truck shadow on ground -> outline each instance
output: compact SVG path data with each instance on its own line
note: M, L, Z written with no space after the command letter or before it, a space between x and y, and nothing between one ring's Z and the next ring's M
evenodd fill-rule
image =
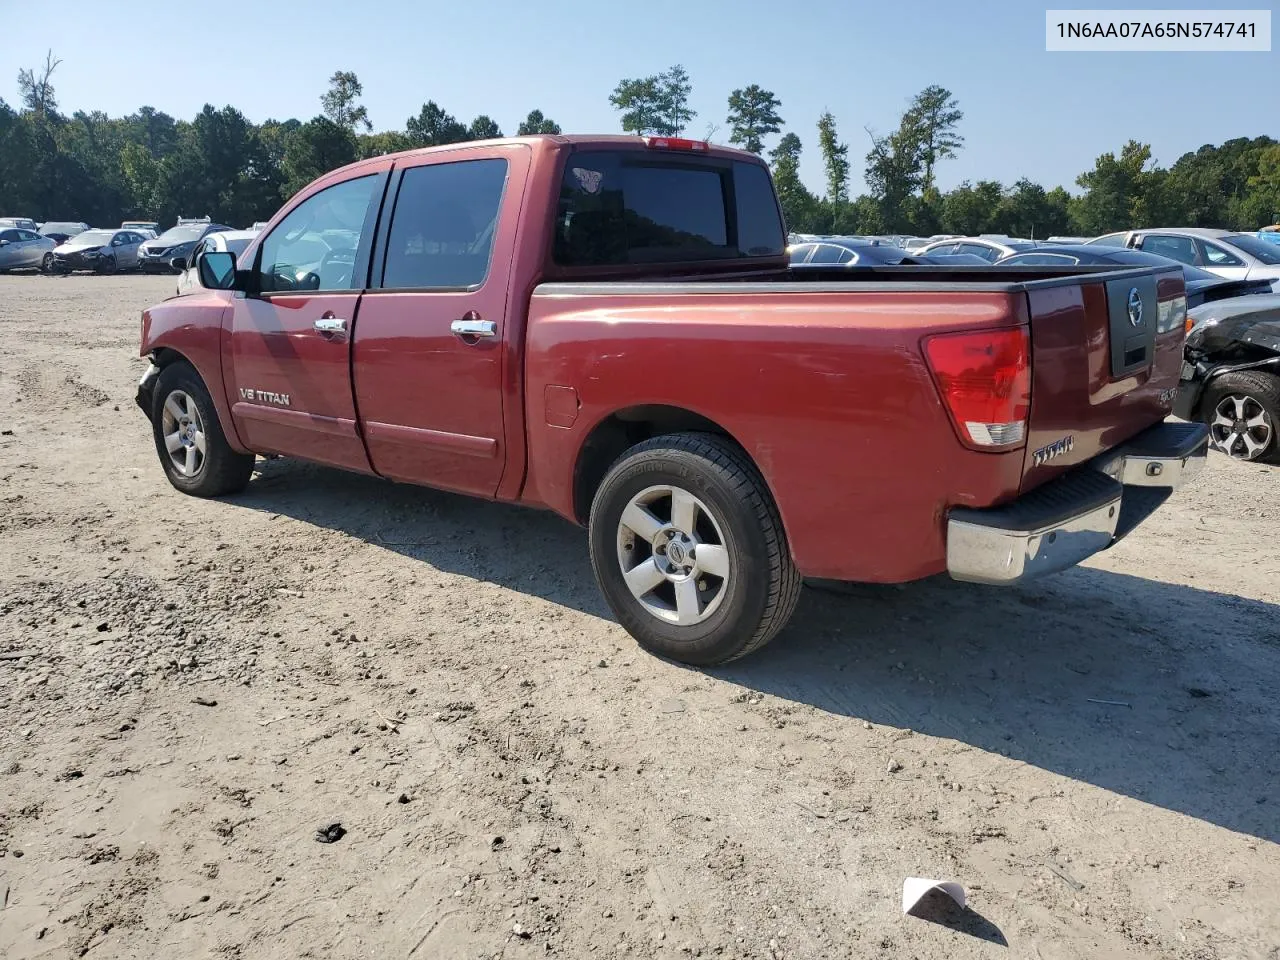
M834 591L808 589L788 629L768 647L747 659L706 673L842 718L870 721L951 739L1271 842L1280 842L1280 710L1280 605L1090 568L1080 568L1017 589L986 588L940 578L906 586L850 586ZM260 463L260 475L234 503L336 530L446 571L485 580L602 618L612 619L592 579L584 532L550 514L362 477L294 461Z

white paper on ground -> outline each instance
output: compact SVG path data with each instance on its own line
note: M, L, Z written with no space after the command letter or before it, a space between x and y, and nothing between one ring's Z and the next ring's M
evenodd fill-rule
M902 909L904 914L909 913L928 892L934 889L940 890L948 895L963 909L966 903L966 894L960 883L923 878L908 877L904 882L903 888Z

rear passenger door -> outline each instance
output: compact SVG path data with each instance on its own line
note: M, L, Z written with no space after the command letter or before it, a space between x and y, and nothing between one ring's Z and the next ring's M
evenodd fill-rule
M363 298L353 346L354 391L370 460L376 472L387 477L483 496L495 495L506 460L503 397L505 365L519 362L515 345L508 342L511 269L530 152L523 144L431 154L398 162L388 189L387 209L380 223L371 287Z

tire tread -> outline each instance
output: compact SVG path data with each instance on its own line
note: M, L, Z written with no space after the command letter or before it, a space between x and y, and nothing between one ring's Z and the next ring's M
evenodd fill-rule
M1243 370L1224 374L1214 379L1209 386L1201 413L1206 423L1211 421L1218 404L1224 397L1231 394L1246 393L1258 400L1267 410L1271 417L1272 431L1269 449L1250 462L1266 464L1280 464L1280 376L1259 370Z

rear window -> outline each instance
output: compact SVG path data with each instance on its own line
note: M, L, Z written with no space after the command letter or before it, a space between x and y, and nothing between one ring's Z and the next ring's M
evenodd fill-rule
M1222 237L1222 241L1248 253L1263 263L1269 265L1275 265L1280 264L1280 246L1265 241L1256 236L1244 234L1235 234Z
M769 176L762 166L746 162L696 158L656 157L647 153L586 151L570 155L561 186L554 250L555 261L562 266L594 266L713 260L782 255L785 245L784 231Z

